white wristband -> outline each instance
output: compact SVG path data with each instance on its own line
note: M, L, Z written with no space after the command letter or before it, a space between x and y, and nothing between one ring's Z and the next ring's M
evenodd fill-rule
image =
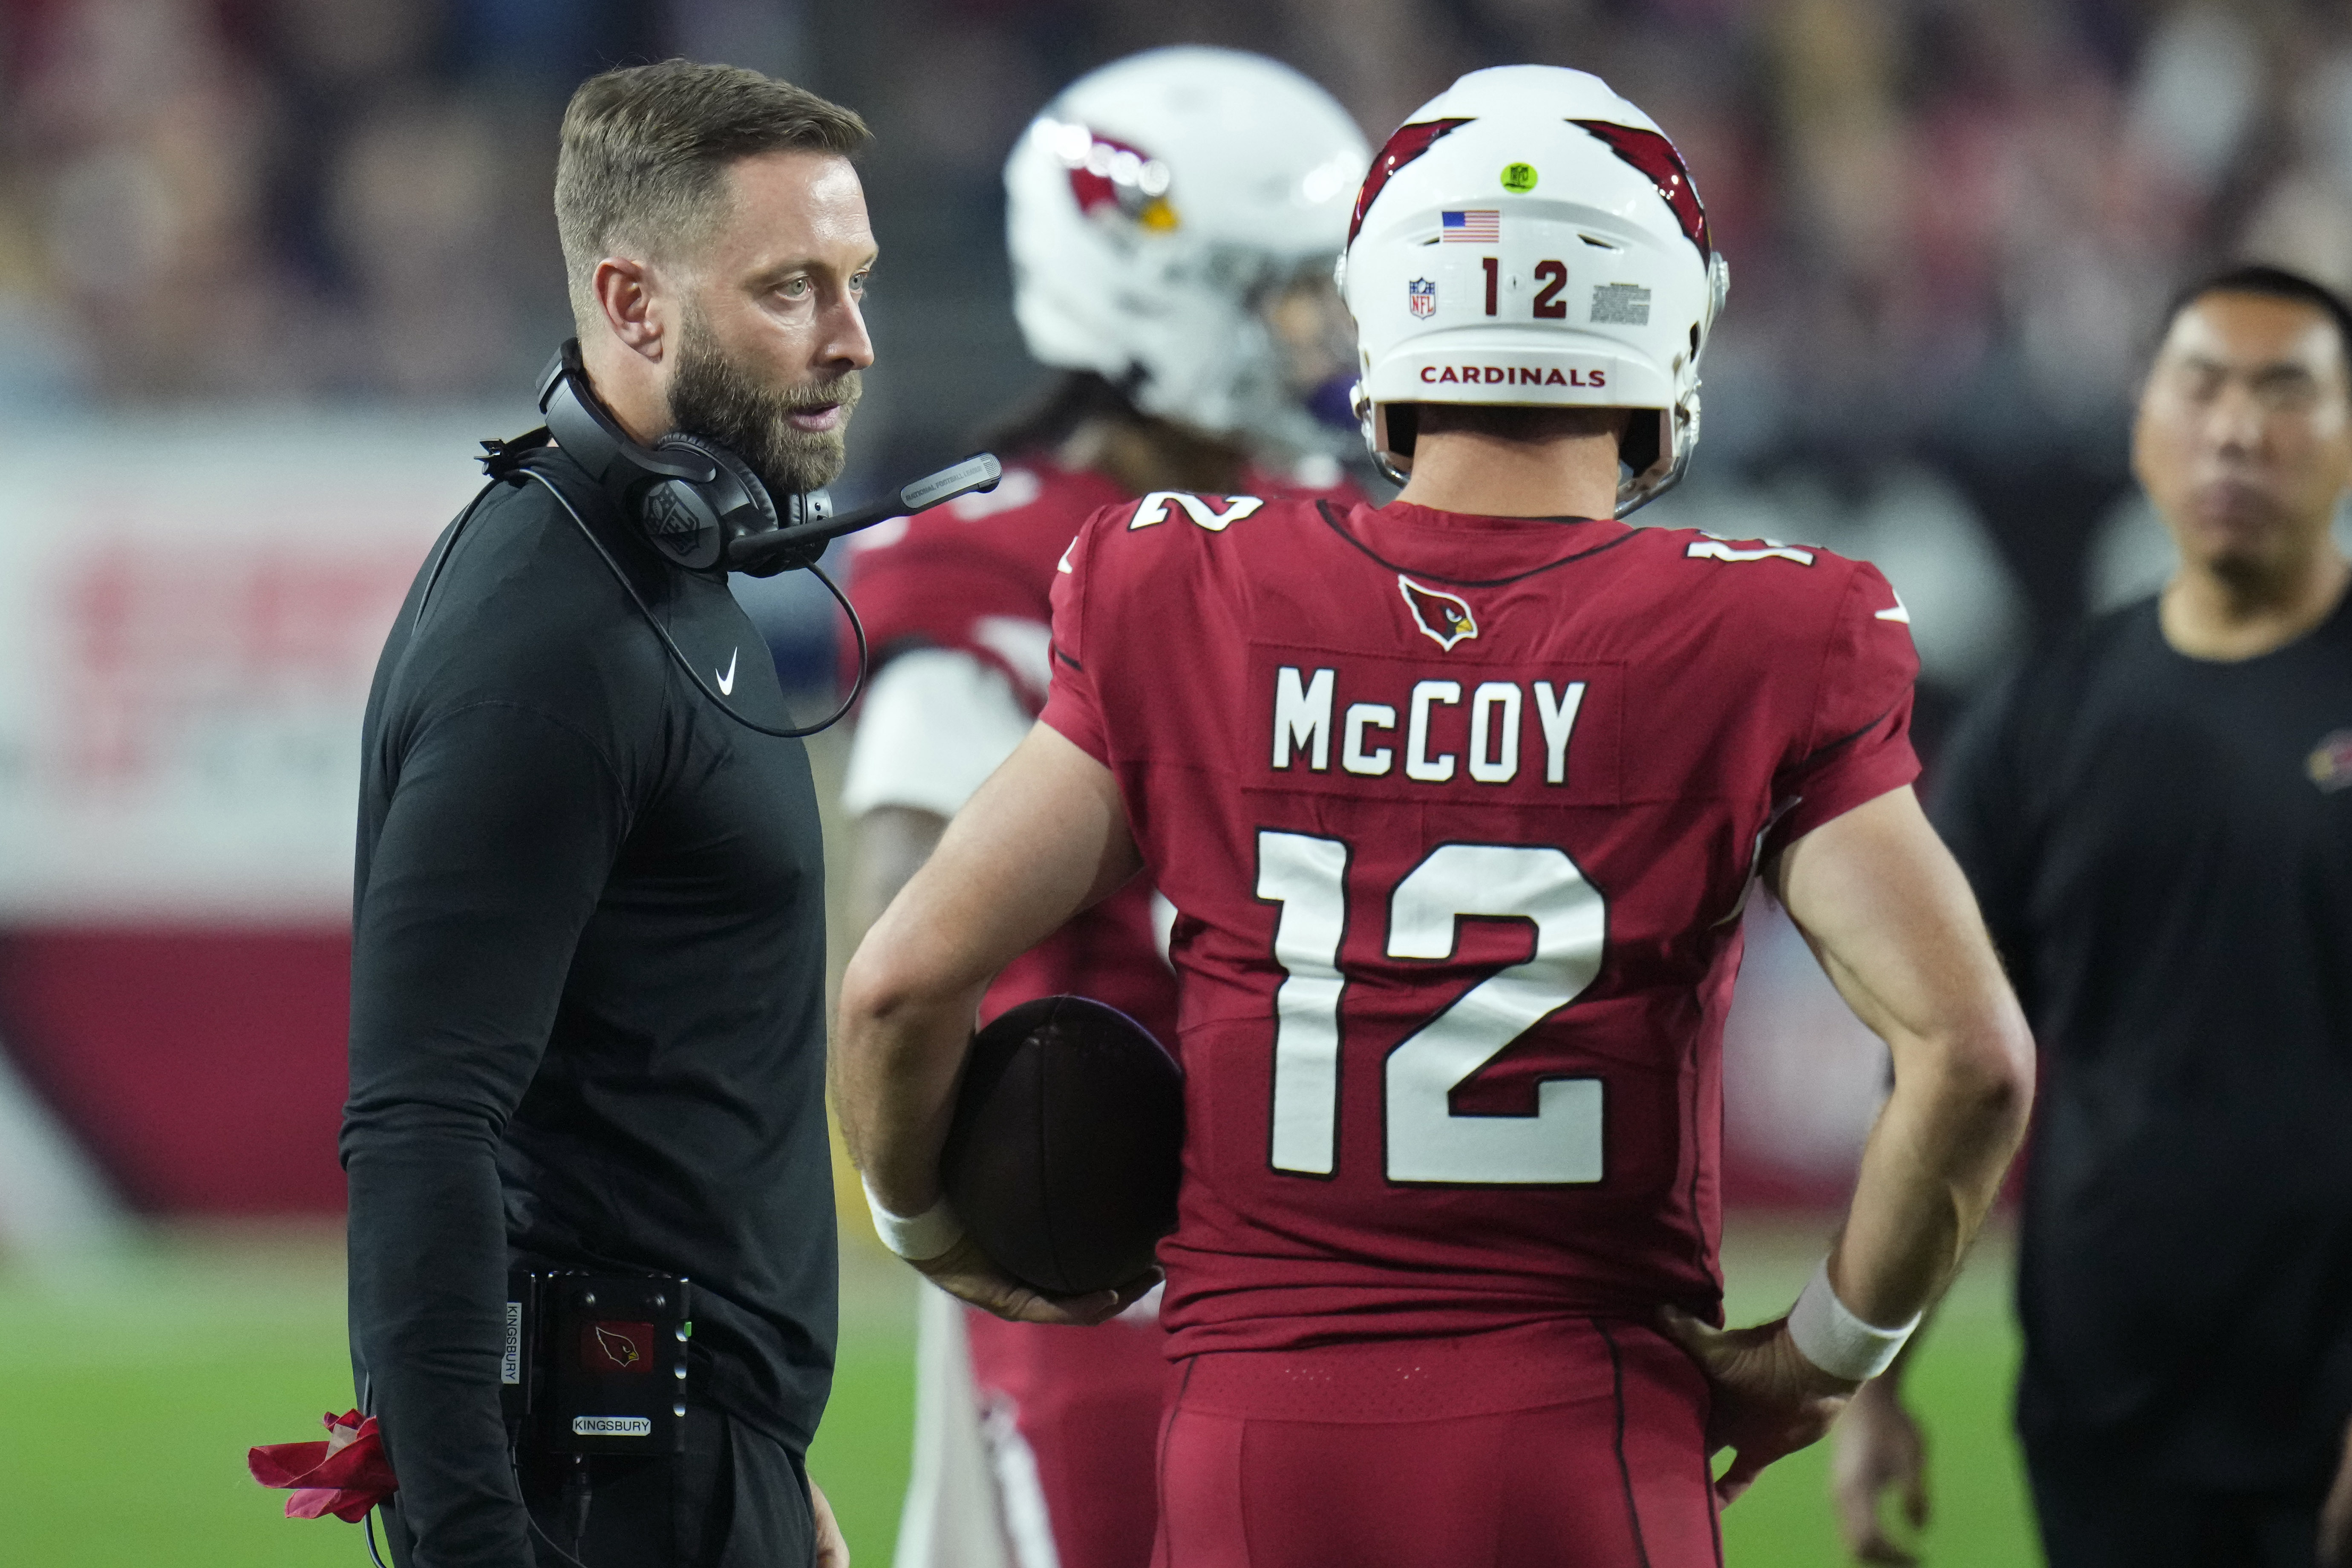
M950 1252L965 1235L965 1230L944 1196L921 1215L909 1217L899 1215L887 1209L877 1196L869 1180L860 1177L876 1231L884 1245L895 1254L912 1262L927 1261Z
M1857 1318L1837 1297L1830 1281L1825 1258L1789 1313L1788 1329L1792 1342L1804 1358L1822 1371L1848 1380L1865 1381L1885 1372L1918 1325L1923 1314L1916 1313L1900 1327L1880 1328Z

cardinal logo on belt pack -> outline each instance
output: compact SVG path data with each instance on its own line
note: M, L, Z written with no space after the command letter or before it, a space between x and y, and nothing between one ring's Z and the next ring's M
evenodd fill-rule
M581 1339L581 1359L585 1370L602 1373L646 1373L651 1369L654 1334L653 1323L604 1321L583 1324Z
M1475 616L1466 602L1453 594L1428 588L1400 574L1398 581L1402 595L1418 627L1447 651L1460 641L1477 637L1478 632Z
M1417 319L1428 319L1434 315L1436 308L1436 286L1433 279L1416 279L1408 282L1408 302L1411 314Z

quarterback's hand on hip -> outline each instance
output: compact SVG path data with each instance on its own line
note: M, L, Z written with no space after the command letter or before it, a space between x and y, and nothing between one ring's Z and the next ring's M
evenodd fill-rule
M1727 1505L1738 1499L1769 1463L1821 1439L1860 1384L1822 1372L1804 1358L1789 1336L1785 1320L1741 1330L1717 1330L1671 1306L1661 1310L1662 1330L1698 1363L1714 1395L1706 1432L1710 1454L1728 1447L1736 1452L1733 1463L1715 1483L1718 1503Z
M1853 1396L1833 1434L1831 1487L1840 1530L1848 1551L1862 1563L1906 1568L1918 1560L1886 1530L1880 1509L1881 1497L1891 1489L1899 1497L1903 1517L1914 1530L1925 1528L1929 1517L1924 1436L1916 1421L1904 1406L1895 1385L1881 1378L1865 1384Z
M1160 1279L1156 1270L1118 1289L1073 1296L1050 1296L1015 1280L995 1265L968 1234L948 1252L937 1258L914 1262L913 1266L945 1291L1007 1321L1063 1325L1095 1325L1117 1316L1150 1289Z
M2321 1568L2352 1568L2352 1426L2347 1426L2343 1452L2335 1479L2320 1511L2317 1561Z
M827 1500L812 1478L809 1483L813 1517L815 1528L815 1552L813 1568L850 1568L850 1552Z

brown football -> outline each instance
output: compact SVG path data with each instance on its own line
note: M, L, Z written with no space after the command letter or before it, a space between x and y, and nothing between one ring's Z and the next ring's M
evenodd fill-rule
M1129 1283L1153 1267L1156 1243L1174 1227L1184 1124L1181 1069L1151 1034L1119 1011L1084 997L1065 995L1036 999L1008 1010L974 1036L940 1170L947 1195L972 1238L1006 1273L1050 1295L1083 1294Z

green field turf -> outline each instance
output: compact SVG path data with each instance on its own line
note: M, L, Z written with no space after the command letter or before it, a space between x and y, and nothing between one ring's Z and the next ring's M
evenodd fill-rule
M329 1234L282 1232L173 1232L130 1250L71 1265L0 1268L0 1564L63 1568L268 1568L366 1563L360 1530L334 1521L290 1521L280 1517L282 1494L263 1493L244 1475L247 1445L313 1436L319 1414L349 1405L340 1239ZM2023 1568L2036 1562L2005 1415L2015 1360L2000 1256L1990 1248L1955 1293L1913 1380L1930 1423L1937 1519L1926 1542L1927 1561L1953 1568ZM888 1563L907 1463L912 1311L908 1276L893 1261L859 1248L846 1259L840 1378L810 1467L836 1505L858 1562L871 1568ZM1827 1568L1842 1562L1823 1500L1826 1456L1820 1448L1779 1466L1725 1516L1727 1559L1734 1568ZM1816 1257L1825 1226L1737 1226L1727 1253L1738 1321L1784 1310Z

